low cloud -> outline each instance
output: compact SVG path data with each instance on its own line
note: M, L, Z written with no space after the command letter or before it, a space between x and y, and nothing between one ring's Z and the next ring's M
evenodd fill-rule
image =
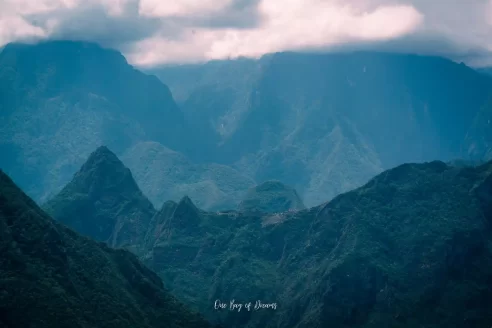
M373 48L386 50L438 54L459 57L471 63L484 65L488 64L492 47L492 1L468 0L427 1L423 0L354 0L350 1L334 0L176 0L169 2L154 0L5 0L0 3L0 46L8 42L38 39L64 39L94 41L106 46L120 49L132 63L141 66L151 66L166 63L192 62L241 56L258 57L266 53L289 50L325 50Z

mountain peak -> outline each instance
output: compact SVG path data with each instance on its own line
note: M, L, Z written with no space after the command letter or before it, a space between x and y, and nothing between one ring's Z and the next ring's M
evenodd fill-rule
M105 146L100 146L89 157L87 161L60 193L47 203L46 208L52 216L81 233L98 240L107 242L112 246L135 245L139 239L143 238L149 222L155 212L153 205L142 193L135 181L129 169L125 167L118 157Z
M192 201L188 196L184 196L178 203L173 213L172 226L178 228L185 228L183 229L194 228L200 221L200 210L196 207Z
M71 182L66 186L76 191L90 194L94 193L99 194L100 192L113 190L111 191L115 192L128 194L141 193L130 171L119 159L116 155L105 146L100 146L94 151L76 174Z
M283 212L289 210L297 210L304 209L305 207L301 199L295 189L288 186L276 180L270 180L250 189L243 200L239 205L238 210L242 212L255 212L257 211L265 213Z
M100 165L104 163L108 164L112 163L114 165L121 166L125 166L114 153L105 145L100 146L94 151L90 154L84 165L81 169L88 169L89 167L96 166Z
M196 209L196 207L192 201L189 196L186 195L182 197L178 203L178 206L184 206L191 207Z
M105 155L110 155L117 156L111 151L110 151L108 147L104 145L100 145L93 153L95 155L100 155L98 156Z

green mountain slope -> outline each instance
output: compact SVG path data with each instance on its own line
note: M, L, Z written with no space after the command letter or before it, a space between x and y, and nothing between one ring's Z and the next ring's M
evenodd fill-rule
M119 52L102 48L92 43L64 41L57 41L32 45L8 44L0 55L0 143L0 167L15 179L26 192L38 201L44 201L61 189L95 148L102 144L108 145L118 154L136 142L144 140L154 140L174 149L185 147L186 141L182 132L185 128L184 117L176 105L168 88L155 77L144 74L129 65Z
M141 142L130 148L121 156L121 160L129 167L142 190L158 208L167 200L179 201L185 195L189 196L200 208L208 210L221 210L235 208L243 197L247 189L255 185L254 180L245 174L229 166L212 163L195 163L181 153L171 150L156 142Z
M158 276L141 264L133 254L123 250L114 250L79 235L54 221L20 190L4 172L0 171L0 277L0 327L38 327L42 328L71 327L141 328L162 327L188 328L211 327L203 319L191 312L169 295Z
M406 164L384 172L359 189L346 193L323 205L306 210L261 216L243 214L239 212L211 213L199 211L187 199L179 203L167 203L153 220L147 239L148 254L143 258L149 266L155 269L176 295L213 318L219 317L229 325L240 327L399 327L490 327L492 316L489 310L492 305L492 232L491 227L492 163L477 167L452 167L439 161L423 164ZM238 303L254 302L277 303L277 310L265 309L249 312L217 311L210 308L217 299L227 302L234 299Z
M291 210L300 210L306 208L296 191L292 188L285 185L278 181L267 181L255 187L250 189L241 202L238 207L238 211L243 212L249 212L272 213L283 212Z
M489 310L492 306L492 162L471 167L463 163L448 165L439 161L420 164L405 164L381 173L362 187L341 195L324 204L304 210L265 214L232 211L224 212L205 212L196 207L187 196L178 202L167 201L150 220L140 253L141 259L161 277L172 293L191 307L201 311L210 319L232 327L409 327L491 327L492 315ZM228 304L232 299L236 303L259 302L276 305L275 309L260 309L240 312L214 309L214 303L219 300Z
M71 182L65 186L61 192L45 204L44 209L59 221L80 233L100 241L106 242L113 247L130 247L140 245L145 235L149 223L155 212L153 205L141 192L130 171L107 147L101 146L89 156L86 162L74 176Z

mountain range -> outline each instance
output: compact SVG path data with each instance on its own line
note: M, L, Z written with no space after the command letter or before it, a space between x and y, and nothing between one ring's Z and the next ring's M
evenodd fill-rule
M361 185L384 170L408 162L490 159L491 77L484 73L440 57L370 52L322 54L279 53L267 55L258 60L246 59L215 61L204 64L158 68L142 73L130 65L120 53L87 42L53 41L32 45L8 44L0 54L0 153L0 167L17 181L24 190L37 201L43 203L59 192L94 149L103 144L111 148L134 173L137 183L157 209L167 200L177 201L187 194L202 208L208 210L235 209L250 188L269 180L279 180L296 189L306 206L314 206Z
M492 78L487 70L479 71L441 57L373 52L317 53L274 53L261 58L214 61L203 64L155 68L143 73L129 64L121 53L85 41L49 41L36 44L8 44L0 53L0 327L210 327L210 323L232 328L379 327L411 328L466 327L492 327L492 135L490 131Z
M241 172L247 172L259 182L276 178L296 188L308 206L318 205L342 192L358 187L383 170L403 163L429 161L437 159L446 161L460 158L471 159L489 159L489 138L484 139L483 130L488 127L489 99L491 92L491 81L489 77L466 66L443 58L400 54L359 52L336 54L314 54L280 53L266 56L258 61L244 59L156 69L152 72L168 85L173 94L179 95L179 104L188 120L205 132L203 139L210 139L215 146L214 160L239 168Z
M339 195L330 201L308 209L284 207L282 212L267 213L263 208L273 208L286 199L286 195L298 195L295 191L277 181L268 182L251 190L246 200L259 198L261 206L258 210L206 212L196 207L187 196L178 202L168 201L154 214L149 223L131 222L148 228L139 248L139 255L143 262L157 272L171 292L193 309L200 311L209 319L229 327L367 327L489 327L491 323L492 289L492 161L479 166L449 165L438 160L421 164L404 164L383 172L358 189ZM91 179L105 180L106 186L119 186L119 182L128 176L128 171L121 169L121 162L108 161L109 150L104 147L93 152L88 161L98 163L94 170L105 169L111 164L117 174L106 177L100 174L86 175L87 184L98 184ZM77 217L83 202L71 195L81 193L74 189L72 194L63 191L49 203L55 218L58 204L67 210L62 217ZM219 300L229 304L231 299L240 304L253 303L275 304L276 309L266 308L248 311L217 310L212 306ZM114 198L114 189L128 194L123 188L109 188L107 193L103 190L91 201L96 204L108 197ZM123 203L104 212L125 218L128 207ZM79 179L87 164L73 178L81 186ZM88 213L85 218L96 217L97 213ZM90 227L94 222L86 219L85 224ZM148 203L133 201L135 205ZM140 200L141 192L134 193ZM120 229L116 222L113 229Z

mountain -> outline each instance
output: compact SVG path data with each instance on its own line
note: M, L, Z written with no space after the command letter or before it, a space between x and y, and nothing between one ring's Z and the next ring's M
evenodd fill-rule
M255 187L250 189L238 207L238 211L243 212L251 212L272 213L283 212L291 210L300 210L305 208L305 207L300 197L294 189L285 185L279 181L267 181Z
M116 250L81 236L53 220L22 192L4 172L0 171L0 272L0 327L33 327L48 328L66 327L149 328L156 327L194 328L211 326L196 314L189 311L166 291L157 275L141 264L133 254L123 250Z
M322 54L278 53L266 56L257 61L245 60L214 62L201 65L189 65L156 69L152 71L175 92L180 95L180 106L184 114L198 130L202 144L196 156L234 167L252 177L255 181L278 180L295 187L308 207L317 205L341 193L360 186L382 171L407 162L482 158L486 149L469 147L475 143L480 143L483 137L483 108L487 105L492 89L491 78L464 65L439 57L370 52Z
M131 171L142 190L158 209L167 200L179 201L185 195L189 196L198 207L207 210L223 210L236 208L248 189L256 184L254 180L246 174L229 166L213 163L196 163L183 154L172 150L156 142L140 142L131 147L122 154L120 158Z
M45 201L62 188L94 149L101 144L107 145L119 154L136 142L151 140L159 142L173 149L186 148L186 124L182 113L176 105L168 88L154 76L147 75L133 68L120 53L91 43L67 41L53 41L32 45L8 44L0 54L0 143L0 167L17 181L22 188L37 201Z
M442 162L436 161L422 164L405 164L381 173L362 187L339 196L327 203L306 210L265 215L234 212L207 213L199 210L186 198L179 203L167 202L153 220L147 239L148 252L143 261L156 270L173 292L191 306L199 308L211 318L220 317L227 324L234 327L383 327L491 327L492 316L489 310L492 305L492 206L492 162L477 167L449 166ZM236 312L215 310L209 308L217 299L221 302L252 303L276 304L276 308Z
M131 172L107 147L101 146L89 156L86 162L74 176L71 182L66 185L59 194L46 203L44 208L50 215L69 227L82 234L100 241L106 242L113 247L130 247L140 245L148 228L149 223L155 212L153 205L142 193L134 180Z

